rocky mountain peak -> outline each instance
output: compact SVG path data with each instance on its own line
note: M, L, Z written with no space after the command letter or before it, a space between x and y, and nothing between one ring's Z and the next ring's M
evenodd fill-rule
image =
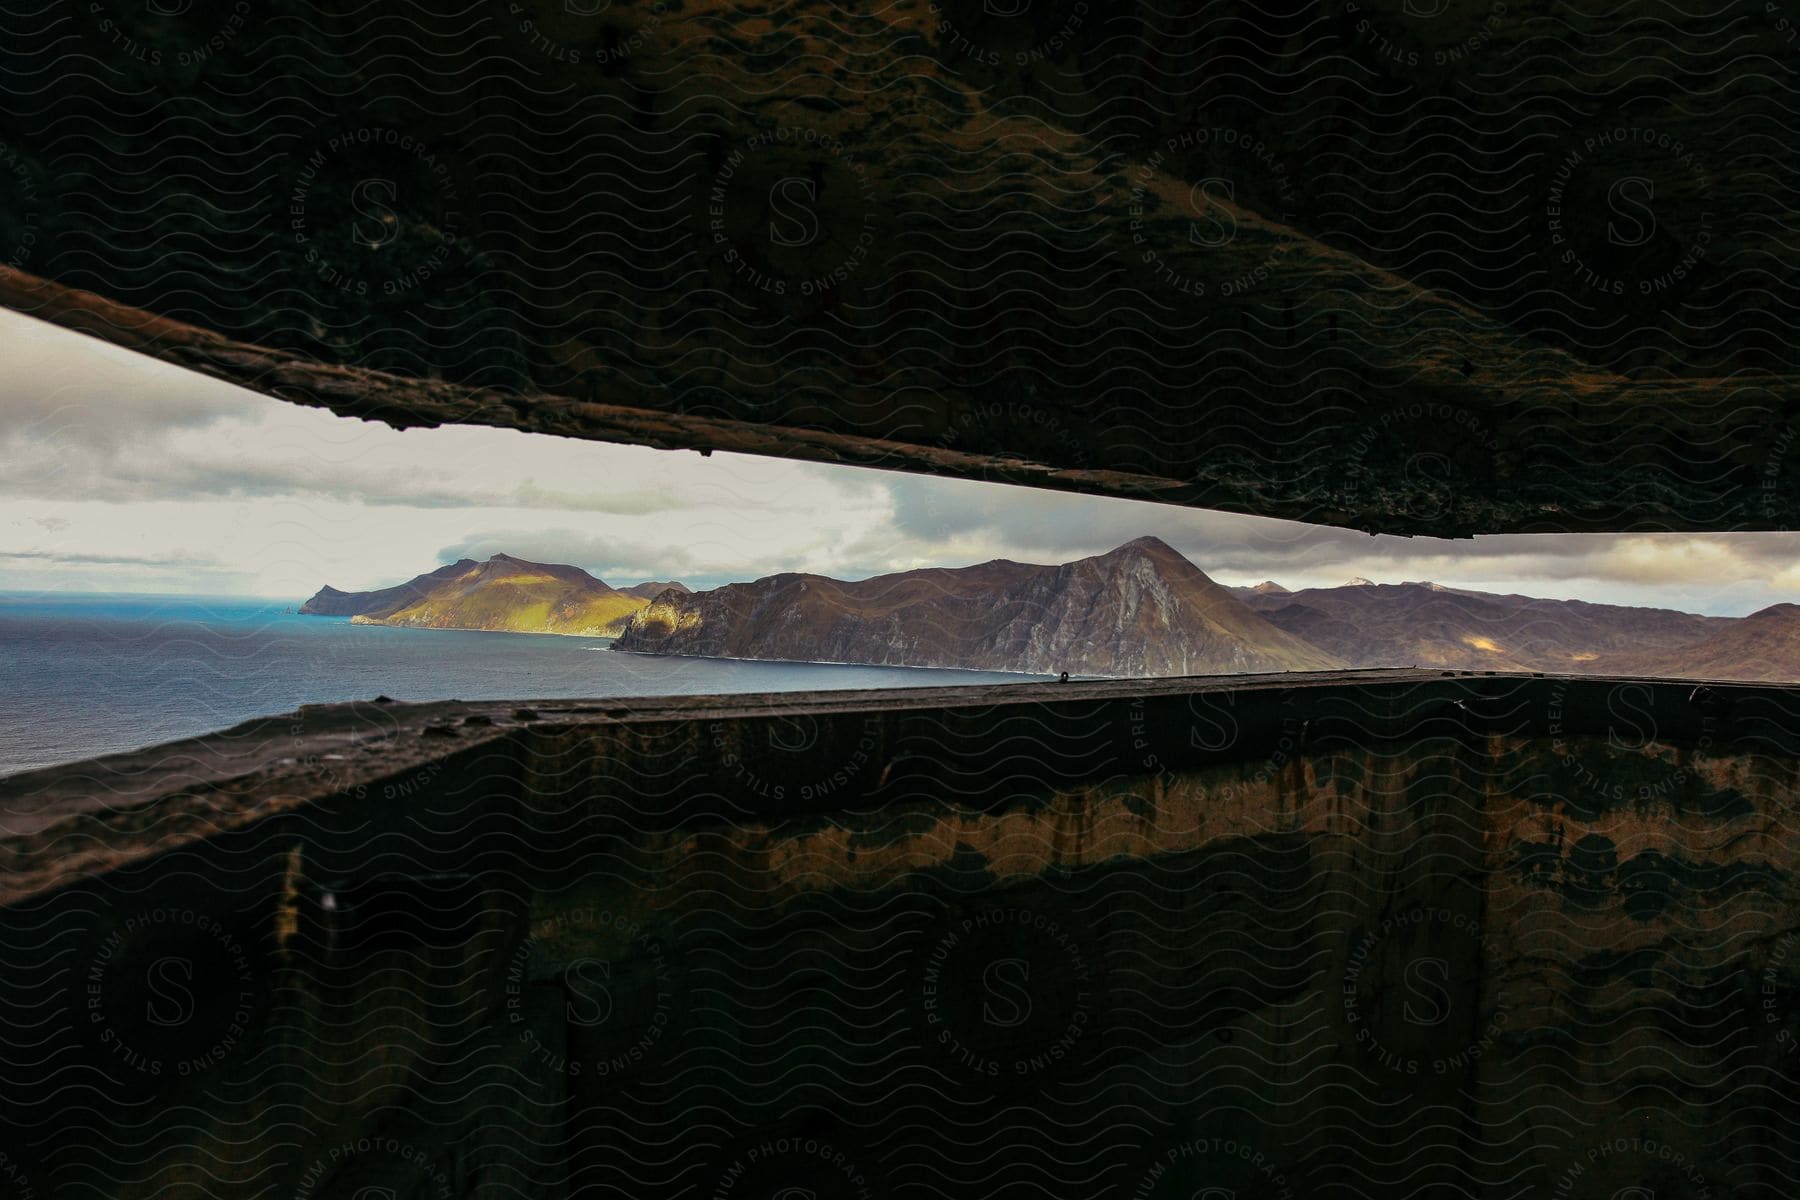
M1138 556L1147 556L1158 559L1187 561L1185 557L1163 540L1153 535L1144 535L1122 544L1114 549L1096 557L1100 559L1124 558Z

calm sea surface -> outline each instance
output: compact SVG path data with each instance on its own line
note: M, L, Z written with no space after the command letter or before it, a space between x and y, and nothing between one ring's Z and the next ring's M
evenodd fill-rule
M0 774L164 742L226 727L252 717L287 712L300 705L388 695L399 700L622 697L1020 682L1037 677L979 672L651 657L610 651L611 639L351 625L348 619L287 614L283 602L177 597L0 596Z

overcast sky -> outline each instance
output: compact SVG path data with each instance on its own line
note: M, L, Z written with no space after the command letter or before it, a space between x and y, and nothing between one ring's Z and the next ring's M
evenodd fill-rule
M1382 582L1428 579L1453 586L1740 615L1779 601L1800 600L1800 534L1666 535L1508 535L1457 541L1368 535L1283 521L920 476L725 454L660 451L473 427L400 431L262 397L0 309L0 590L235 594L304 599L324 583L355 590L395 583L459 557L500 553L578 565L617 585L676 578L698 588L795 569L851 578L928 565L962 566L999 557L1053 563L1096 553L1148 532L1164 538L1223 584L1273 579L1291 588L1334 585L1358 575Z

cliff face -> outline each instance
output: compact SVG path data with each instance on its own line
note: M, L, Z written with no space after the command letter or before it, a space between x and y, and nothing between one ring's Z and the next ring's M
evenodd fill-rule
M849 583L814 575L786 574L689 595L662 595L631 622L616 647L637 652L762 659L847 662L1130 677L1203 673L1326 669L1339 664L1332 656L1272 626L1157 538L1141 538L1103 555L1053 567L998 560L970 568L912 571Z
M628 590L615 589L581 569L565 565L536 563L499 553L481 564L467 558L392 588L349 594L326 586L301 608L302 613L349 616L357 623L436 628L610 636L649 601L644 589L668 590L682 588L679 584L650 583Z

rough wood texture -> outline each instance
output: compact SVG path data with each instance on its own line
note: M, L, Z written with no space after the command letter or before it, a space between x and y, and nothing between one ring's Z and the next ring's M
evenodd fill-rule
M438 0L342 12L276 0L249 13L204 3L184 22L87 5L66 19L20 14L7 38L16 62L47 64L0 120L0 262L165 318L165 325L12 276L5 302L287 398L397 425L465 421L656 445L728 449L1127 495L1391 532L1448 535L1525 530L1762 529L1800 526L1795 340L1800 294L1787 202L1799 181L1791 118L1800 56L1776 53L1786 18L1747 0L1710 23L1650 4L1632 20L1542 4L1144 5L901 3L864 13L804 0L770 14L718 1L571 12L548 0L470 9ZM229 28L203 55L195 38Z

